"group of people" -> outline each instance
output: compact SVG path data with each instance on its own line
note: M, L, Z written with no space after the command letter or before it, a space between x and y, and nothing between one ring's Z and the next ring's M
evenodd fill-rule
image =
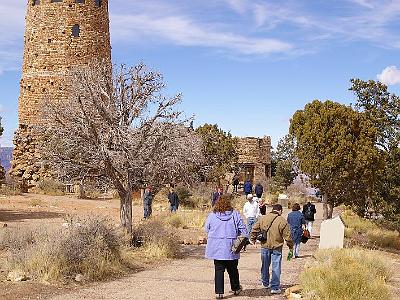
M220 195L214 204L213 209L206 220L205 227L208 236L205 257L214 260L215 272L215 293L217 299L222 299L224 295L224 271L228 271L232 292L237 296L242 290L239 279L238 262L241 255L232 251L232 246L238 236L248 236L250 244L255 244L260 231L266 232L266 239L261 241L261 277L262 287L270 289L270 294L278 294L282 292L280 282L282 259L282 252L284 241L295 258L299 257L300 244L304 226L311 232L316 211L315 205L309 202L303 206L303 212L299 211L301 206L297 203L292 206L292 211L287 218L282 217L283 209L280 204L273 205L271 211L267 213L265 204L260 195L248 193L246 197L247 201L243 208L243 213L247 220L246 225L239 211L233 209L231 202L231 196L227 194Z
M144 219L149 219L152 213L152 205L153 199L154 197L153 192L151 187L147 187L143 195L143 203L144 215ZM169 211L173 213L177 211L179 206L179 197L176 191L171 187L169 190L168 196L167 196L169 204Z

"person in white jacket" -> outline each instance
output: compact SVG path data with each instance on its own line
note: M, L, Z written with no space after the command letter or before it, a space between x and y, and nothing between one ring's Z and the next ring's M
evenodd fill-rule
M245 204L243 208L243 213L247 220L247 229L249 233L250 233L260 214L259 206L257 201L253 200L253 196L250 194L247 195L247 200L248 200Z

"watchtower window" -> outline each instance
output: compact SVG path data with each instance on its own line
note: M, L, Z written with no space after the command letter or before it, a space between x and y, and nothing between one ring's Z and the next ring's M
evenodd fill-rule
M72 30L72 36L75 37L79 37L80 35L80 26L78 24L74 24L76 25L73 25Z
M85 4L85 0L75 0L75 3L84 4Z
M99 7L101 6L101 0L95 0L95 5Z
M32 4L33 6L38 5L40 4L40 0L32 0Z
M64 1L62 0L51 0L51 3L62 2Z

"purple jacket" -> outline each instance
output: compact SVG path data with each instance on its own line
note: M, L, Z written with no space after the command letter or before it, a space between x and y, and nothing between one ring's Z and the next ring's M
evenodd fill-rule
M233 211L227 211L223 213L218 212L209 214L205 224L205 230L208 234L208 238L206 248L205 257L209 259L224 260L234 260L240 258L240 254L234 254L231 250L232 244L239 235L247 235L247 229L239 212L235 210Z

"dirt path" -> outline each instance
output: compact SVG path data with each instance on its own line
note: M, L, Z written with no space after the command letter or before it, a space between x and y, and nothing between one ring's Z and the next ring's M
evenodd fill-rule
M204 247L194 247L187 258L170 262L150 270L144 271L122 279L100 284L72 293L51 298L55 300L94 299L214 299L214 281L213 261L203 259ZM251 246L241 257L239 264L241 283L244 289L241 295L234 299L240 299L257 298L266 296L270 299L284 299L283 295L275 296L269 296L268 292L260 286L260 260L259 247ZM301 248L301 258L287 262L284 258L281 281L284 288L298 283L298 276L303 269L306 262L312 260L312 256L318 245L318 239L314 238ZM317 220L314 225L315 231L318 235L322 209L318 204L318 213ZM225 279L225 295L229 298L234 296L228 294L229 289L228 278L226 274ZM287 254L286 247L283 254L285 258Z

